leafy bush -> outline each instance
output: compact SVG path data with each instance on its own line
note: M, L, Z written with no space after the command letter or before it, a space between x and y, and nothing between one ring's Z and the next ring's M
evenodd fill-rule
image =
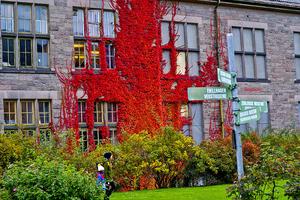
M9 164L11 164L16 161L21 160L25 160L33 158L36 156L36 148L35 141L33 137L24 136L23 134L17 133L15 134L8 135L4 134L0 134L0 176L2 175L4 170L6 169Z
M299 176L297 165L299 168L299 161L295 160L294 156L286 153L283 147L271 145L270 143L263 143L261 146L261 152L259 162L253 165L248 167L246 176L239 182L228 189L229 195L231 197L234 199L241 199L245 200L256 199L278 199L278 188L281 187L279 183L283 180L288 180L295 176Z
M232 182L235 176L235 171L236 161L235 152L232 147L231 137L226 137L228 138L218 140L216 141L205 141L200 145L210 158L214 160L213 163L213 168L211 168L215 170L208 169L206 172L207 179L207 183L208 185L213 184L225 183Z
M173 128L167 127L156 134L152 140L151 151L149 156L150 160L150 167L159 188L170 187L172 182L175 184L183 184L178 181L182 180L184 176L184 170L187 165L189 160L192 153L194 143L191 137L187 137L183 134L174 130Z
M287 196L292 199L297 200L299 200L300 198L300 174L296 175L298 176L293 177L286 183L285 188L286 188L285 192L285 196ZM300 166L298 166L298 170L299 168ZM298 173L300 173L299 171Z
M184 182L185 180L184 186L198 186L199 184L199 180L201 180L206 176L206 172L209 171L215 173L217 173L215 164L215 160L209 157L209 155L199 146L196 146L192 147L192 154L189 159L188 163L185 169L185 177Z
M82 172L77 171L73 166L62 163L64 162L52 161L48 161L42 157L38 157L35 161L27 162L19 162L11 166L6 172L2 183L4 190L2 190L2 198L7 197L12 200L33 199L53 200L58 199L76 199L80 200L101 199L101 189L96 187L95 179Z

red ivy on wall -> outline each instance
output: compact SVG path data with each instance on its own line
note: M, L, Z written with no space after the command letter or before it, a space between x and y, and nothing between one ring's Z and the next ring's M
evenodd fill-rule
M86 120L89 142L89 150L93 150L95 146L93 134L94 122L94 102L98 101L113 102L118 104L118 122L117 126L119 136L120 131L125 131L129 133L137 133L143 130L153 133L160 127L168 124L180 129L183 124L191 123L191 120L182 118L180 114L181 104L185 104L188 102L187 95L187 88L193 86L200 87L218 85L217 78L217 65L216 54L212 51L207 56L207 61L200 67L199 76L191 77L188 75L180 75L176 74L177 63L176 65L177 54L175 46L176 36L174 18L178 7L176 3L169 4L156 0L112 0L111 5L119 17L116 27L116 38L105 38L103 28L103 21L101 21L99 43L100 61L101 69L99 73L95 73L91 67L91 38L90 38L87 24L85 24L85 33L87 56L86 68L79 71L71 71L72 65L68 65L68 73L64 74L57 70L57 74L63 86L63 97L60 124L60 128L71 128L75 131L77 143L80 138L78 120L78 90L82 91L87 97ZM161 19L169 12L172 16L172 20L170 24L170 42L162 47L161 43ZM113 41L116 51L116 55L115 59L116 65L116 69L108 69L106 62L106 57L105 44L109 41ZM167 74L162 74L162 68L165 64L162 58L162 49L170 49L170 59L171 71ZM101 128L104 137L108 136L109 132L108 128ZM102 9L104 5L102 1ZM101 13L103 17L103 9Z

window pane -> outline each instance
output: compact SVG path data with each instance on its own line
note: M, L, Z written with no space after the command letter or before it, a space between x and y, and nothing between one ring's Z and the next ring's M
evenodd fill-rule
M20 65L22 66L26 66L25 55L25 53L20 53Z
M13 32L14 30L14 19L13 4L2 3L1 6L1 30L5 32Z
M91 36L100 36L99 30L100 26L99 27L100 21L100 11L98 10L89 10L88 13L89 30L90 37Z
M79 9L74 11L73 20L73 34L77 36L83 36L84 34L84 13L82 9Z
M19 31L22 32L30 32L31 30L31 6L29 5L18 5L18 22Z
M14 39L8 39L9 43L8 48L9 46L9 51L12 52L14 52Z
M244 29L243 32L244 47L244 51L249 52L253 52L253 44L252 29Z
M161 25L161 31L162 41L162 45L164 45L168 43L170 39L170 31L169 22L162 22Z
M38 62L38 66L48 66L48 40L46 40L38 39L37 42L37 46Z
M39 102L39 112L45 112L44 109L44 103L43 102Z
M42 40L38 39L37 42L37 51L38 53L42 53Z
M36 31L37 33L41 33L46 34L47 32L47 20L48 16L47 11L47 7L45 6L37 6L36 9Z
M104 36L106 37L113 38L115 37L114 28L114 12L106 12L108 11L104 12L104 17L103 21L104 25Z
M296 58L295 61L296 75L296 79L300 79L300 58Z
M31 52L31 40L26 40L26 50L25 48L26 52Z
M187 42L188 48L197 49L198 49L198 45L197 38L198 36L197 25L192 24L188 24L187 27Z
M258 56L256 57L257 73L257 78L266 78L266 70L265 61L265 57L263 56Z
M74 47L74 58L75 68L84 68L85 59L84 50L84 43L82 42L76 42L75 40Z
M8 64L9 60L8 62L9 57L8 59L8 53L4 52L3 53L3 65L5 66L9 66L9 62Z
M25 52L25 40L20 40L20 52Z
M184 75L186 71L186 56L185 52L179 52L178 56L177 57L177 65L176 74L179 74Z
M189 76L199 76L199 65L198 67L199 56L198 52L189 52L188 55L188 64L189 64L188 68Z
M175 32L177 36L176 38L175 45L176 47L183 48L184 46L184 24L177 24L179 23L175 24Z
M15 65L14 62L14 53L9 53L9 64L10 66L14 66Z
M237 76L238 78L242 78L243 77L243 73L242 60L242 55L236 54L235 57L235 63L237 70Z
M265 52L264 45L264 34L263 30L255 30L255 37L256 51L259 52Z
M240 28L232 28L233 37L234 41L234 49L235 51L239 51L243 50L241 48L241 41Z
M163 51L163 59L165 63L165 65L163 67L163 73L166 74L170 72L171 65L170 64L170 51Z
M2 48L3 51L8 51L9 50L8 47L8 43L9 39L3 38L2 41L2 46L3 50Z
M295 50L295 54L300 55L300 33L294 33L294 42Z
M31 54L26 54L26 66L31 66Z
M4 100L4 112L9 112L9 107L10 103L9 102L5 102Z
M250 56L246 55L245 58L245 72L246 78L254 78L254 63L253 56Z

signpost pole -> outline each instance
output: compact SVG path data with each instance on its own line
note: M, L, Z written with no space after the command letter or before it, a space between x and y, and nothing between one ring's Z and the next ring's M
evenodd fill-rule
M237 164L238 180L242 180L241 179L244 175L243 159L242 152L242 145L240 128L238 124L236 123L237 121L237 117L236 113L240 111L239 107L238 90L237 86L234 86L232 92L232 107L234 115L234 126L233 133L235 137L236 154ZM229 72L237 73L236 67L234 63L234 51L233 38L233 34L228 32L227 37L227 46L228 54ZM236 77L233 78L236 80Z

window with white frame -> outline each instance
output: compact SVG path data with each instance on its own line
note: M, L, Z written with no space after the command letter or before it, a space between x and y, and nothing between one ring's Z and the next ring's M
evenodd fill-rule
M49 124L50 122L51 115L50 102L49 100L40 100L38 101L39 111L39 124Z
M6 125L16 125L17 123L17 106L16 108L17 101L15 100L4 100L4 121Z
M89 142L88 141L88 137L87 130L85 129L81 129L79 130L80 136L80 144L82 151L87 151L88 149Z
M108 43L110 44L106 44L106 59L107 67L110 69L114 69L116 67L115 64L115 49L113 45L114 44Z
M238 78L251 79L267 79L266 68L266 55L264 39L264 29L249 28L237 27L232 27L232 31L234 40L235 62L237 69L238 74Z
M80 40L75 40L74 45L74 64L76 69L81 69L85 68L85 64L87 61L87 51L86 44L84 41ZM113 44L109 43L105 45L106 53L106 60L107 68L110 69L115 69L116 65L115 64L115 48ZM99 47L98 43L94 42L92 42L91 49L91 67L95 69L100 69L100 56Z
M81 69L85 68L85 43L82 41L75 41L74 46L74 60L75 68Z
M99 64L100 60L99 51L99 47L98 43L93 42L92 45L92 50L91 55L92 61L91 66L92 64L92 68L97 69L101 68L100 67L100 62Z
M31 32L31 5L25 5L19 4L18 7L18 31L21 32Z
M85 123L86 121L86 101L78 101L78 119L79 123Z
M118 116L117 118L118 112L118 107L116 103L108 103L107 106L107 110L108 122L113 123L119 122L118 121Z
M2 40L2 62L3 66L8 67L16 66L15 65L15 59L14 38L9 38L3 37Z
M117 134L117 129L115 128L110 128L109 130L111 143L113 144L117 144L118 143Z
M182 75L187 74L190 76L199 76L199 63L198 65L199 57L198 31L198 24L190 23L175 23L175 32L177 36L175 39L175 45L177 52L177 62L176 74L180 74ZM165 21L161 23L161 31L163 51L163 59L165 64L163 68L163 73L166 74L170 72L171 65L170 64L170 49L166 47L170 40L170 22L165 22Z
M1 3L1 31L6 32L14 32L14 9L13 4L9 3Z
M294 44L295 60L296 75L296 79L300 80L300 32L294 32Z
M46 39L38 39L36 40L37 56L37 66L42 67L48 67L48 53L49 49L48 45L49 41Z
M22 124L26 125L30 125L34 124L34 101L30 101L24 100L22 101L21 102L21 120Z
M188 104L182 104L181 107L181 112L180 110L181 114L181 118L182 117L186 119L189 117L188 106Z
M73 32L74 36L84 36L84 10L82 9L74 9L73 16Z
M104 37L113 38L115 38L115 13L111 11L104 11L103 22L103 27Z
M99 37L100 35L100 10L88 10L88 19L89 35L92 37Z
M97 123L103 123L104 121L104 103L102 102L95 102L94 107L94 122Z
M47 34L48 32L48 24L47 26L48 18L48 8L45 6L37 6L35 7L36 11L36 28L36 33L43 34Z
M101 144L102 142L102 134L100 130L99 129L95 129L94 128L93 133L95 144L96 146Z

